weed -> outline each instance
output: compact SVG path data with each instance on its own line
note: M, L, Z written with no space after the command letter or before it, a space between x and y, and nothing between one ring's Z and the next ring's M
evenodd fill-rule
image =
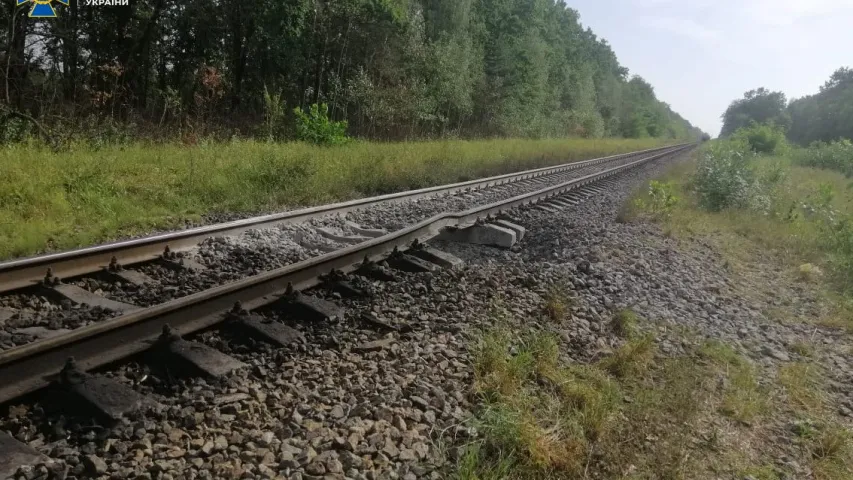
M456 478L458 480L503 480L510 477L511 472L513 471L517 462L513 455L500 456L496 462L491 462L485 446L482 442L469 445L460 460Z
M298 107L293 110L296 117L296 130L299 139L317 145L338 145L346 143L348 139L346 135L347 125L347 121L335 121L330 119L328 105L324 104L315 104L311 105L308 111L304 112Z
M811 439L808 447L814 460L813 467L815 478L835 480L848 479L850 471L853 466L853 436L847 428L827 425Z
M742 209L763 210L768 206L769 200L764 194L762 185L756 175L754 165L754 154L743 150L743 146L735 142L720 142L707 148L700 156L697 172L694 178L694 186L698 196L700 205L706 210L716 212L731 208Z
M638 376L642 374L647 370L655 356L656 349L652 335L646 335L638 338L631 339L622 346L612 355L602 360L600 363L601 368L618 378L624 378Z
M718 341L707 341L700 348L700 355L710 361L726 379L725 391L721 406L721 411L732 419L748 424L765 413L769 407L769 395L765 388L759 387L754 366L730 347Z
M820 268L810 263L800 265L798 269L798 280L806 282L810 282L814 281L822 276L822 272Z
M546 317L552 321L558 323L562 322L566 317L572 304L572 300L564 293L562 288L556 287L551 287L547 292L545 296L545 301L543 309Z
M649 188L646 197L637 198L634 205L640 210L647 212L653 217L658 219L670 217L673 210L680 199L675 195L673 182L663 182L654 180L649 183Z
M742 471L740 476L748 478L750 477L756 480L780 480L782 477L778 471L772 466L768 465L756 466L746 468Z
M611 329L618 335L624 338L631 338L637 336L638 330L639 317L632 309L623 309L616 313L611 321Z
M792 343L788 345L788 349L792 352L805 357L812 357L814 353L814 348L812 344L802 341L798 341Z
M784 128L775 125L761 124L753 122L750 126L739 129L732 137L736 140L741 141L750 148L751 151L762 154L782 154L788 147Z
M853 175L853 143L849 140L843 139L832 143L815 142L810 148L797 150L794 155L795 160L801 165L829 169L843 173L849 177Z
M778 373L779 383L784 387L788 397L794 406L811 413L818 413L824 408L825 398L822 387L822 375L815 364L801 362L796 362L780 366Z
M274 93L270 93L265 84L264 87L263 99L264 103L264 111L263 134L265 138L271 141L282 138L284 133L285 109L285 105L282 92Z
M768 393L764 389L759 387L754 369L750 366L743 366L732 369L729 374L729 385L723 402L722 411L732 418L746 424L750 424L755 418L765 413L769 407Z

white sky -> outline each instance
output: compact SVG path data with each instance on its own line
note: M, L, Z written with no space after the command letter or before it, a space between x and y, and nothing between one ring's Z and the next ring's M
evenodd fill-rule
M843 66L853 66L853 0L568 0L569 7L579 10L582 23L610 42L621 64L643 77L655 87L658 98L670 104L674 110L713 136L718 135L721 127L720 116L732 100L742 97L744 92L759 87L785 92L789 99L815 93L836 69Z

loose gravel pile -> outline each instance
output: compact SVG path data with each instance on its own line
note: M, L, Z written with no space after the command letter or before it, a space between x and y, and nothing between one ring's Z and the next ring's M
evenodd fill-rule
M159 401L160 407L114 426L99 426L85 419L62 417L46 404L13 407L0 422L0 428L51 456L56 464L22 469L18 478L131 478L187 479L194 478L386 479L448 478L453 471L462 446L478 434L468 423L475 407L471 391L473 376L469 349L481 330L495 325L497 311L521 327L551 329L560 335L565 356L583 362L619 344L609 325L613 311L630 306L652 321L645 328L656 331L663 352L675 355L684 351L686 338L670 333L674 324L691 328L702 336L729 341L767 369L793 356L785 346L806 336L826 346L821 359L837 366L839 394L850 396L850 360L841 334L819 328L780 324L764 316L770 306L787 303L797 304L805 316L820 313L813 292L793 284L759 288L767 279L757 275L752 286L731 280L720 257L697 241L682 245L648 224L613 221L628 191L662 167L653 165L618 179L623 187L555 215L529 209L515 213L519 222L529 230L526 238L513 252L459 244L438 245L468 262L464 268L423 274L399 274L397 283L356 278L357 285L372 293L369 299L337 300L348 308L344 319L309 324L272 310L263 315L290 325L304 334L304 343L279 350L227 330L209 331L194 338L248 363L248 371L221 381L190 379L170 383L163 376L131 362L106 373ZM574 297L567 322L558 326L542 318L543 297L553 285L567 286ZM743 295L746 286L760 295Z

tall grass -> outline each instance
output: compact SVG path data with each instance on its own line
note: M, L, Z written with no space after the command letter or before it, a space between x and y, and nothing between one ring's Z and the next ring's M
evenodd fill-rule
M100 149L78 148L59 153L35 146L15 145L0 149L0 258L20 256L49 250L70 248L137 234L153 229L171 228L210 212L253 212L327 202L410 189L659 146L659 140L598 140L570 139L532 140L504 139L500 140L385 143L354 142L343 146L323 148L301 143L279 144L249 141L191 146L134 144Z

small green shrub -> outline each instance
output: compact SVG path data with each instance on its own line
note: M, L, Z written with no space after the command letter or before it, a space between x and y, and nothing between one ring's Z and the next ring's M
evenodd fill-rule
M0 145L24 142L31 134L31 125L26 121L18 117L14 116L12 112L5 106L0 106Z
M298 107L293 110L296 117L296 130L298 139L318 145L339 145L347 142L346 130L348 125L346 121L334 121L329 118L328 104L312 104L308 112L304 112Z
M748 145L751 151L761 154L781 154L787 146L787 142L784 129L772 124L759 124L754 122L748 127L742 128L735 132L732 138L737 141L743 141Z
M673 182L663 182L654 180L649 183L648 195L644 198L639 198L635 200L635 206L639 209L649 213L653 216L659 218L663 218L671 216L673 209L678 203L679 199L674 192L675 187Z
M729 208L747 208L759 210L768 209L770 199L765 195L761 184L756 175L752 162L754 154L748 150L743 142L736 141L714 142L699 158L697 173L692 183L698 195L700 206L708 211L719 211Z

